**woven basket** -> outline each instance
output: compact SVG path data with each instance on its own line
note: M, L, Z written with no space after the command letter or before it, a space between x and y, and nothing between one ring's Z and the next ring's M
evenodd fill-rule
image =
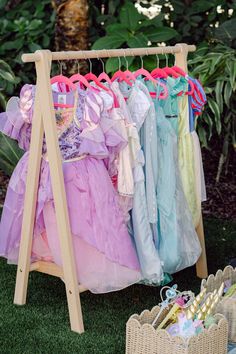
M229 341L236 342L236 299L230 298L223 298L219 303L216 308L215 312L219 313L224 315L228 321L229 325ZM232 282L232 284L236 283L236 268L230 267L232 266L227 266L223 271L219 269L215 275L211 274L206 281L205 278L201 284L201 290L204 286L207 290L207 293L212 292L216 289L218 289L223 281L230 279Z
M198 335L185 339L181 337L176 337L170 336L166 330L155 330L151 324L157 314L161 309L157 306L150 311L146 310L139 315L135 314L131 316L126 325L126 354L227 354L228 330L228 324L224 316L217 314L215 316L217 320L217 324L213 324L209 329L204 331ZM159 319L159 324L165 316L164 312Z

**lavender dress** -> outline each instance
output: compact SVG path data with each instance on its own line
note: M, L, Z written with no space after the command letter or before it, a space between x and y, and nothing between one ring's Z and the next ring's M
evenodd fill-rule
M102 98L90 90L85 91L78 89L78 92L73 92L60 94L67 104L73 103L76 109L56 113L60 150L62 155L65 186L77 269L78 281L95 293L107 292L121 289L140 280L139 264L136 253L123 220L122 214L118 206L117 197L103 160L109 156L106 141L110 132L106 128L106 139L100 125L100 119L104 107ZM20 147L27 151L16 167L10 180L0 226L0 256L6 257L10 263L17 263L20 240L27 169L28 161L35 87L31 85L25 85L22 89L19 98L14 97L9 100L6 112L0 115L0 131L17 140ZM58 266L62 264L55 214L49 167L45 144L43 145L41 168L33 239L32 262L39 259L55 262ZM115 143L113 134L112 143L115 149L125 144L118 139ZM59 93L53 92L54 102L59 102Z

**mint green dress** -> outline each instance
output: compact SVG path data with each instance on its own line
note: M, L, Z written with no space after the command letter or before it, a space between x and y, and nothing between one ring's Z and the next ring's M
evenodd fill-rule
M156 180L155 185L157 216L156 224L153 225L156 249L158 249L160 258L163 263L163 272L174 273L192 265L196 263L201 253L201 247L192 221L192 217L184 194L178 163L178 139L177 135L178 127L178 100L177 93L183 89L183 83L181 80L174 82L168 80L169 97L165 100L159 100L160 90L160 86L155 88L149 80L146 84L149 91L156 91L158 97L154 99L156 115L155 133L156 141L148 138L152 131L145 132L146 138L142 140L145 161L151 160L154 167L151 171L145 170L146 186L148 186L150 180ZM151 150L150 144L154 144L157 153L149 154ZM152 202L154 196L147 193L147 202ZM148 130L148 119L146 118L142 128ZM151 176L151 175L156 170L157 176ZM170 114L172 118L168 117Z

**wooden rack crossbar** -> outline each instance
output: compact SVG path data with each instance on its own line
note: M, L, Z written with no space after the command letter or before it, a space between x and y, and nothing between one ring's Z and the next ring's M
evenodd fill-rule
M175 55L175 64L187 72L187 58L188 52L196 51L195 45L177 44L172 47L166 47L123 49L102 50L94 51L86 51L52 52L48 50L39 50L34 53L21 55L24 62L35 62L37 78L32 127L25 195L20 247L17 271L14 304L22 305L26 303L29 272L36 271L55 276L61 278L65 284L70 320L71 329L76 332L80 333L84 332L84 328L80 300L80 293L86 290L83 284L78 284L67 204L62 166L62 161L58 143L55 115L50 80L50 70L52 60L65 60L112 57L148 55L157 54L167 54L171 53ZM40 169L44 133L46 141L50 173L55 209L62 260L62 268L53 263L40 261L31 263L31 254L34 225ZM196 230L202 247L202 253L196 265L197 271L197 275L202 278L206 278L208 274L205 247L205 243L202 219L201 215L197 229Z
M127 56L153 55L158 54L173 54L180 53L182 49L181 45L177 44L177 45L170 47L171 46L161 47L134 48L118 49L111 49L107 50L105 49L101 50L79 51L72 51L52 52L51 55L52 55L51 59L52 61L61 60L89 59L96 58L118 57ZM23 62L35 62L40 60L40 56L37 50L34 54L23 54L22 57ZM189 52L193 52L197 49L195 45L187 45L186 49Z

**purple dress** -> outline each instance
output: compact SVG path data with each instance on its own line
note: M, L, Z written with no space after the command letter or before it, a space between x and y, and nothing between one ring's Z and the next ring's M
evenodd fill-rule
M118 203L118 199L103 160L109 157L109 147L105 141L109 141L109 130L101 129L100 120L104 107L102 98L91 90L84 91L79 88L77 92L63 93L53 92L54 102L59 102L62 96L65 103L74 105L74 109L60 110L56 111L56 115L59 144L63 162L63 171L74 250L77 268L78 281L93 292L98 293L107 292L121 289L139 281L141 277L136 252L125 225ZM35 89L34 85L24 85L19 97L13 97L9 100L6 112L0 114L0 130L7 135L18 141L19 146L26 151L16 167L10 180L3 211L0 227L0 256L6 257L10 263L17 263L20 241L27 170ZM39 260L54 261L57 265L62 265L61 255L55 216L55 211L45 142L43 147L33 240L32 261ZM114 140L114 135L111 130L113 150L125 145L117 133L117 141Z

